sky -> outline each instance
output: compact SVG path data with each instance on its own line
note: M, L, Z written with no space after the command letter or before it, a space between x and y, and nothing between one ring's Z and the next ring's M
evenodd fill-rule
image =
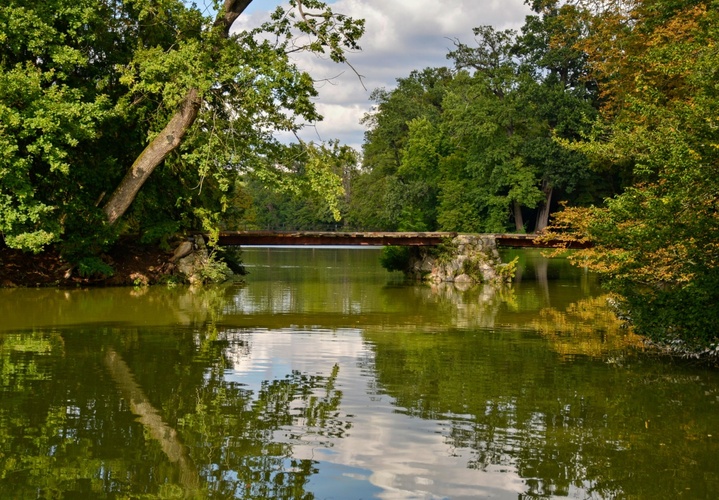
M360 41L362 51L348 55L349 62L363 76L362 83L349 66L336 64L316 56L304 56L296 60L299 67L309 72L318 83L319 96L316 100L319 111L325 118L323 122L305 128L299 136L304 140L324 141L336 139L361 151L365 128L360 122L363 116L373 108L369 98L372 90L383 87L389 90L396 86L396 79L408 76L412 70L452 65L446 56L456 38L466 44L473 44L472 27L490 25L498 29L519 29L529 11L523 0L336 0L330 2L335 12L366 20L366 33ZM254 0L235 24L234 29L240 30L256 26L269 19L269 14L282 2L274 0Z

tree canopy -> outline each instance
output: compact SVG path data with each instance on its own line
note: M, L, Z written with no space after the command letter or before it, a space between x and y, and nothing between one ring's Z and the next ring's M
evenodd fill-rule
M561 143L558 139L575 140L588 133L597 113L597 88L589 76L586 54L575 46L588 25L576 7L543 1L535 6L535 15L528 16L520 32L480 26L473 30L475 42L470 45L457 40L448 55L454 68L428 68L399 79L395 90L377 89L372 96L377 106L364 120L369 127L364 146L363 169L356 182L374 186L373 195L352 201L347 220L368 221L377 229L436 229L471 232L540 231L548 224L550 210L560 199L585 205L614 192L614 178L589 169L586 155Z
M70 258L92 253L111 243L121 231L137 233L148 239L157 239L186 228L218 228L223 213L237 196L239 175L248 172L261 176L279 168L287 146L273 138L276 131L296 132L304 123L321 119L311 99L317 94L311 77L292 62L287 54L297 50L327 53L333 61L344 62L346 49L357 49L364 23L334 12L325 2L314 0L291 0L287 10L278 7L270 20L255 30L232 32L232 24L252 0L215 0L210 15L180 0L55 0L39 3L10 0L0 7L0 233L8 246L38 252L51 243L61 242L65 254ZM315 162L310 185L334 204L338 189L326 189L334 175L319 162Z
M569 209L559 214L555 233L568 239L590 239L596 246L579 254L576 259L607 276L611 289L620 293L639 331L653 339L682 350L715 349L719 338L716 327L719 322L719 253L719 185L716 174L719 163L717 124L719 93L716 83L719 69L719 3L715 1L688 1L639 0L632 2L608 2L602 9L586 12L593 31L582 42L601 90L602 114L590 138L574 146L589 156L598 168L630 169L635 183L602 206Z

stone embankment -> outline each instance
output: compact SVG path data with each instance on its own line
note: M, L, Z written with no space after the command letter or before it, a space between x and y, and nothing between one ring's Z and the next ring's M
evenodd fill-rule
M446 282L453 282L457 284L468 284L487 283L496 284L510 281L513 277L516 262L502 263L498 250L495 237L491 235L471 235L463 234L455 237L450 241L438 248L426 247L420 248L417 256L410 261L408 273L410 277L435 283Z

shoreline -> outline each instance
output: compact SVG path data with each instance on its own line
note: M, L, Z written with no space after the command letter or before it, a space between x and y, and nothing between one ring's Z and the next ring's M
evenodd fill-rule
M69 288L85 286L126 286L149 285L161 283L171 275L167 267L172 252L163 250L156 246L149 246L130 241L119 241L109 250L99 257L114 270L112 276L81 276L71 264L62 258L56 248L52 247L38 254L33 254L5 247L0 247L0 288L31 288L46 287Z

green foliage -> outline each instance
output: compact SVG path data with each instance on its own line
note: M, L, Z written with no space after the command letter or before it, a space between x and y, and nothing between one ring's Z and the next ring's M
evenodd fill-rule
M398 246L388 246L382 248L380 259L380 265L389 271L400 271L404 272L408 269L410 260L412 256L412 251L410 247Z
M324 1L294 0L285 8L278 8L272 19L259 28L230 35L223 28L224 9L235 5L216 2L217 16L180 0L77 0L55 0L32 4L19 0L9 0L0 6L0 183L0 234L8 246L37 252L58 241L76 261L97 251L93 238L107 245L122 232L140 234L144 241L165 242L172 233L193 228L216 232L224 221L245 213L233 204L244 204L240 176L251 173L259 178L285 175L279 167L288 156L288 149L273 137L275 131L292 132L320 118L312 100L316 95L313 79L291 61L288 54L299 50L326 54L334 61L345 62L344 50L359 49L358 41L364 30L362 22L334 12ZM163 129L192 89L202 100L199 113L179 145L151 175L116 229L107 229L102 208L145 147ZM335 219L340 213L341 184L325 161L330 157L346 159L347 153L338 144L306 146L305 166L308 189L323 199Z
M246 176L246 191L253 204L253 224L261 228L307 230L337 228L347 209L349 192L358 161L356 152L348 146L340 145L338 141L331 141L327 144L303 143L284 147L281 162L274 169L256 172Z
M229 266L222 257L215 250L209 254L207 262L202 267L199 271L201 282L207 284L219 284L228 281L233 275L233 273Z
M93 70L93 63L88 60L85 47L92 43L95 28L102 22L102 8L95 11L87 8L92 2L86 0L76 3L60 2L31 6L13 0L0 6L0 25L4 26L0 40L0 181L0 232L9 246L38 252L47 244L58 240L63 232L61 221L65 212L80 208L70 202L71 191L83 192L83 186L75 183L74 167L82 156L87 142L97 139L103 114L108 113L110 107L107 97L76 84L75 73ZM68 8L59 9L65 3Z
M376 89L370 98L376 103L376 110L364 116L363 123L369 127L363 147L363 168L355 180L352 192L361 196L351 196L349 211L347 216L348 224L353 227L383 230L397 230L400 226L408 230L437 229L436 215L437 181L439 173L436 168L440 153L434 149L442 143L436 127L441 118L443 100L447 86L454 76L448 68L428 68L421 71L413 71L407 78L399 78L396 90Z
M673 345L680 340L684 349L698 352L717 342L717 284L719 280L719 220L717 216L718 185L716 173L719 157L716 121L719 93L716 83L719 54L715 49L719 34L719 12L716 2L670 2L643 0L625 12L610 9L594 13L592 20L593 35L584 42L593 57L594 78L600 83L604 102L602 117L589 140L574 146L599 165L622 169L631 168L634 185L607 201L606 207L587 210L568 210L558 221L557 229L567 239L590 239L596 246L576 257L577 261L605 275L610 289L622 295L636 331L658 342ZM619 58L607 49L620 43L631 50L631 58Z
M219 257L235 275L241 276L247 274L247 271L243 264L242 257L242 249L239 247L219 247L215 250Z
M496 269L500 282L510 282L514 279L519 261L519 256L515 256L510 262L500 264Z
M113 268L108 264L98 257L84 257L77 264L78 274L83 277L88 278L96 277L100 278L109 277L114 274Z
M595 115L595 86L587 81L586 54L573 46L584 29L583 19L574 8L557 6L556 1L537 4L538 16L529 16L520 34L512 30L499 31L485 25L474 29L476 47L457 42L447 57L454 61L456 69L427 69L398 80L398 87L391 91L379 89L372 94L378 107L364 119L370 128L366 135L363 169L356 183L372 186L374 193L352 201L349 216L350 221L373 221L372 228L394 230L400 227L475 232L504 232L513 226L518 231L544 228L549 211L558 196L583 202L601 200L602 195L588 194L597 183L612 194L614 183L601 181L601 175L591 172L585 153L570 149L562 140L575 139L588 132ZM524 214L537 215L537 221L524 221Z

